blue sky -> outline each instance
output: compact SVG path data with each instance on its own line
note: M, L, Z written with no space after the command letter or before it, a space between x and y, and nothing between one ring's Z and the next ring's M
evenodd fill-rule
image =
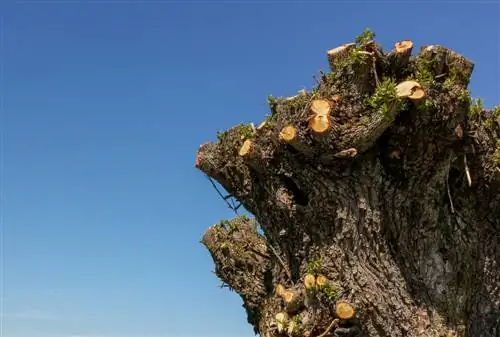
M232 215L201 173L193 167L198 145L215 137L215 132L241 122L259 123L267 112L266 95L292 95L301 88L311 88L314 73L327 68L325 51L351 40L369 26L387 50L398 40L411 38L417 45L438 43L452 48L477 62L471 86L473 95L482 97L488 107L500 102L499 5L485 2L452 3L412 2L357 3L335 2L312 3L272 2L267 4L218 2L111 2L101 1L17 2L6 0L0 7L3 24L3 65L1 130L3 138L2 193L3 285L3 337L253 337L238 296L218 286L209 254L198 242L207 226Z

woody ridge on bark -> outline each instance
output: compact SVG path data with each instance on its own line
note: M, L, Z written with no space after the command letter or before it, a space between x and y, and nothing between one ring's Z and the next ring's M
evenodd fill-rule
M419 336L426 337L450 336L500 337L500 107L485 109L480 101L471 98L467 87L475 64L458 53L440 45L425 45L413 56L413 41L402 40L386 53L374 39L374 34L367 30L354 41L330 50L325 54L331 71L322 75L316 88L287 98L269 99L271 114L258 126L238 125L220 134L218 141L202 144L197 154L196 167L221 185L253 215L252 219L240 216L209 228L202 238L215 263L217 276L241 296L250 323L261 337Z

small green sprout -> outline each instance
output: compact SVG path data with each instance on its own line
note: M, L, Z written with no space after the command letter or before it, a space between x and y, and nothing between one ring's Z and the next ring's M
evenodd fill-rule
M307 266L307 271L308 273L313 275L320 274L323 270L322 260L319 258L309 262Z
M372 96L368 98L367 104L374 109L378 111L387 117L393 117L389 114L393 111L399 109L402 105L402 101L397 95L396 83L391 78L387 78L382 82L380 83L375 92Z
M251 125L242 125L239 130L243 140L245 140L250 138L253 136L254 130Z
M470 113L473 114L478 114L482 113L484 109L484 105L481 99L482 98L478 98L478 99L474 101L470 109Z
M373 31L368 28L364 28L366 29L363 32L363 33L356 37L355 41L359 46L363 46L374 39L376 35Z

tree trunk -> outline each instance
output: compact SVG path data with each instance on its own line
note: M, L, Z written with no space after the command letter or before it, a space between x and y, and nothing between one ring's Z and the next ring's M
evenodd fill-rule
M201 145L195 166L219 183L254 215L255 219L239 217L209 229L202 239L216 263L216 274L242 297L249 322L262 337L394 336L471 336L491 337L500 335L500 109L486 110L472 100L466 90L474 64L443 46L424 46L416 56L410 58L412 41L405 41L407 49L385 53L371 42L365 45L358 43L328 54L332 72L324 75L316 88L291 100L279 99L272 106L273 114L257 129L239 125L221 134L218 142ZM263 235L257 231L255 220L263 230Z

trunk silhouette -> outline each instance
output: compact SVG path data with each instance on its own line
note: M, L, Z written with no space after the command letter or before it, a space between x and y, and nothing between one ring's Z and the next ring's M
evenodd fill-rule
M398 43L387 53L373 40L374 35L367 30L353 42L328 51L327 56L331 71L322 75L314 89L288 98L269 98L271 114L256 128L251 125L238 125L219 135L219 141L203 144L198 151L196 167L220 184L255 217L240 216L210 227L201 239L215 262L217 276L242 297L250 325L263 337L392 336L457 336L500 337L500 108L484 109L480 100L472 100L467 89L474 64L449 48L435 45L424 46L412 57L413 42L406 40Z

